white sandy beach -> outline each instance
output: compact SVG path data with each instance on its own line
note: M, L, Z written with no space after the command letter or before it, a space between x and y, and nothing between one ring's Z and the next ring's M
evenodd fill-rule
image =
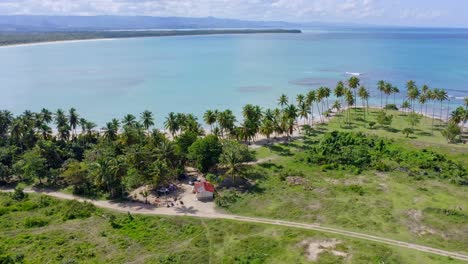
M40 46L46 45L61 44L68 44L73 43L88 42L105 41L109 41L116 40L115 38L100 38L96 39L92 39L74 40L62 40L43 42L30 43L20 44L16 44L0 46L0 48L12 48L21 47Z

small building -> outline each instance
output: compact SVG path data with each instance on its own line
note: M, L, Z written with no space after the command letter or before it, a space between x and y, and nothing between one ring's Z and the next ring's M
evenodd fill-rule
M200 200L214 199L213 198L213 197L215 189L213 185L211 183L207 182L198 182L194 184L193 192L196 194L196 198Z

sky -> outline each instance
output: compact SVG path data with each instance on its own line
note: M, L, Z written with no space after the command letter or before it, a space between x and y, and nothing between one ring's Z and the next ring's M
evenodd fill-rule
M212 17L258 20L272 20L296 22L332 22L383 25L443 27L468 27L468 0L463 0L0 0L0 15L24 14L57 15L140 15L155 16Z

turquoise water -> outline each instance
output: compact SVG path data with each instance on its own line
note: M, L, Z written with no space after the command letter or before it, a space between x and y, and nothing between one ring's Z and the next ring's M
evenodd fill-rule
M431 87L445 88L452 97L451 109L463 102L454 98L468 95L468 30L374 29L345 30L344 29L306 31L300 34L238 35L198 36L128 39L0 48L0 109L8 109L18 114L27 109L37 111L44 107L51 109L76 107L82 116L101 125L113 118L129 113L137 115L147 109L154 112L160 127L168 112L191 112L201 116L205 110L230 108L237 114L245 103L259 104L264 107L274 107L281 92L293 96L324 85L334 87L336 81L348 78L344 72L361 72L362 83L368 87L376 98L374 103L380 104L379 94L375 91L377 79L389 80L403 90L406 80L413 79L420 85L426 83Z

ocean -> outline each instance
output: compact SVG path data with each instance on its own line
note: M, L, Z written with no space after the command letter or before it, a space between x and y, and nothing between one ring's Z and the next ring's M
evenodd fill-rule
M449 29L365 28L353 29L331 28L318 28L297 34L219 35L124 39L103 41L90 41L43 45L37 45L0 48L0 109L7 109L18 115L26 110L38 111L44 107L54 111L58 108L68 109L75 106L81 116L93 121L101 126L114 117L120 118L129 113L139 116L142 111L149 110L155 114L157 127L161 127L165 117L170 112L194 113L200 118L207 109L231 109L235 114L240 114L242 106L248 103L257 104L265 108L276 107L277 99L283 92L293 100L297 94L323 86L335 87L337 81L349 78L346 72L360 73L361 83L371 90L372 104L380 106L380 95L376 88L377 81L383 79L400 87L401 93L396 99L398 104L406 93L405 86L406 81L412 79L420 86L426 84L432 88L445 88L451 97L450 110L462 104L462 97L468 95L468 29ZM391 95L389 102L394 102Z

